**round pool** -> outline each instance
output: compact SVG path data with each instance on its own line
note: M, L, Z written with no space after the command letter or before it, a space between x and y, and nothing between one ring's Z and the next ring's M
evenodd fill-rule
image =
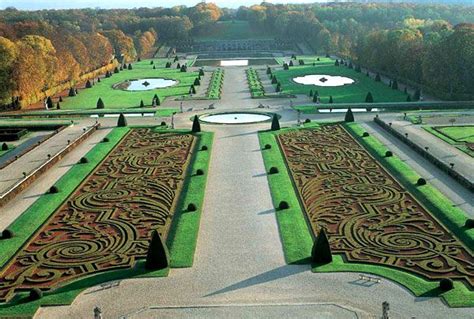
M237 112L233 113L219 113L203 115L199 119L201 122L215 124L243 124L256 123L268 121L272 119L271 115L266 114L262 113L252 113Z
M339 76L324 75L316 74L311 74L313 75L308 75L292 78L295 83L306 85L312 85L324 87L333 87L347 85L356 82L352 79L347 77Z
M114 86L114 88L121 89L129 91L141 91L150 90L169 87L177 84L179 82L171 79L159 78L147 78L143 79L138 79L122 82Z

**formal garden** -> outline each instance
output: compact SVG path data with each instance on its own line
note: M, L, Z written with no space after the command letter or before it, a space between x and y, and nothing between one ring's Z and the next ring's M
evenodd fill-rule
M319 124L309 122L303 130L290 128L260 133L260 142L270 185L286 259L288 263L305 263L313 260L313 272L364 272L392 279L406 287L418 296L441 296L449 305L454 307L473 306L473 295L472 288L474 276L472 265L474 257L470 248L474 242L474 232L464 213L398 158L386 147L355 123L337 124ZM318 241L312 241L323 233L328 240L327 249L316 248Z
M193 262L202 203L206 184L209 155L212 144L212 133L201 133L199 128L190 131L169 129L157 127L127 127L125 119L119 119L118 126L98 144L2 233L0 264L0 299L6 304L0 304L1 314L22 315L33 315L40 305L70 304L78 293L89 286L120 278L166 276L170 267L190 267Z
M423 126L423 129L447 143L455 147L464 152L474 158L474 126L470 125L457 125L455 126Z

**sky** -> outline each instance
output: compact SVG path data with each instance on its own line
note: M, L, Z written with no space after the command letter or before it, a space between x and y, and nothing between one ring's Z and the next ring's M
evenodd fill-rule
M14 7L18 9L28 10L49 9L82 8L89 7L94 8L98 7L103 8L123 8L146 7L170 7L178 5L194 6L197 3L202 1L194 0L166 0L162 1L156 0L141 0L137 1L129 0L103 0L101 1L93 0L13 0L0 0L0 8L3 9L7 7ZM248 6L261 3L264 0L215 0L207 2L213 2L222 7L237 8L242 5ZM278 3L304 3L325 2L325 0L268 0L265 2Z

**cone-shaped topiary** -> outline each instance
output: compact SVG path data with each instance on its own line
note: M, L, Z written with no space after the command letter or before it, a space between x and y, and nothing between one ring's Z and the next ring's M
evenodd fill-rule
M272 120L271 126L271 130L274 131L280 130L280 126L278 116L275 114L274 113Z
M197 210L197 208L195 204L194 203L190 203L189 205L188 203L187 210L189 212L193 212Z
M46 106L47 104L48 109L50 109L54 107L53 102L51 98L51 97L48 96L46 102Z
M372 92L368 92L366 96L365 101L367 103L373 103L374 101L373 97L371 93Z
M272 74L271 68L268 66L267 67L266 74Z
M395 79L392 84L392 89L397 90L398 90L398 83L396 79Z
M201 68L199 71L199 75L202 76L206 75L205 74L203 69Z
M271 83L274 84L278 83L278 81L275 75L273 75L272 78Z
M153 65L154 63L154 61L152 59L150 62L150 65Z
M286 63L284 63L283 68L285 70L289 70L289 65Z
M294 64L292 60L291 59L288 65L289 66L294 66Z
M191 94L196 94L196 90L194 86L195 85L191 85L189 92Z
M142 99L140 102L140 106L141 108L145 107L145 105Z
M103 101L100 97L97 102L97 106L96 104L97 109L104 109L105 107L105 106Z
M335 66L339 66L340 62L339 64L339 60L336 59L335 64Z
M117 127L126 127L127 125L127 121L123 113L122 112L119 116L117 123Z
M354 116L351 108L349 107L345 115L344 121L347 122L354 122Z
M59 98L59 102L63 102L63 99L61 95Z
M69 90L68 96L71 97L72 97L76 96L76 92L74 88L71 87Z
M319 102L318 101L318 97L319 98L318 94L314 93L312 101L315 103Z
M128 70L132 70L133 68L131 63L129 64L128 65Z
M201 129L199 119L197 115L195 115L193 120L192 131L192 132L196 133L197 132L201 132Z
M156 67L157 66L153 65L153 69L156 69Z
M180 69L180 72L187 72L187 66L186 65L182 65Z
M170 68L171 66L171 62L167 62L165 66L166 68Z
M382 81L381 80L381 77L379 73L377 73L375 77L375 81L378 82Z
M412 100L410 95L407 95L406 101L409 102L413 101Z
M281 201L279 204L278 209L280 210L284 210L289 208L289 206L288 202L284 201Z
M417 186L421 186L426 185L426 180L423 178L419 178L417 181Z
M470 229L474 228L474 219L467 219L465 222L464 227L468 228L466 229Z
M265 144L264 149L268 150L272 148L273 147L269 144Z
M394 154L390 151L386 151L385 156L386 157L392 157L393 155Z
M107 137L104 137L102 141L102 142L106 143L110 141L111 140Z
M334 101L332 95L329 97L329 103L333 103Z
M79 162L82 164L84 164L89 163L89 159L88 161L87 157L82 157Z
M277 167L271 167L269 171L269 174L277 174L279 171Z
M181 69L181 64L179 63L177 63L177 67L175 68L180 69Z
M204 175L204 171L201 169L197 169L196 171L196 175L199 176L200 176Z
M119 73L119 68L117 67L115 67L113 72L116 74Z
M174 61L175 62L177 62L179 60L178 56L175 56Z
M92 84L89 79L88 81L87 79L86 85L85 83L85 88L92 88Z
M310 90L309 95L311 97L313 97L314 93L313 90Z
M57 102L56 107L56 109L59 109L57 110L61 109L60 102Z
M145 264L145 268L149 270L158 270L167 268L169 265L169 255L168 250L165 244L162 240L157 230L153 230L151 240L149 245Z
M204 144L201 148L201 151L207 151L208 149L209 148L205 145Z
M276 92L281 92L282 91L281 84L282 83L278 82L276 88Z
M413 100L415 101L419 101L421 98L421 91L420 89L416 89L415 94L414 92Z
M316 263L324 264L332 262L332 257L331 250L327 236L325 231L322 227L315 241L314 242L312 249L311 257L313 262Z
M8 144L4 143L3 142L1 149L3 151L7 151L9 148Z
M196 78L194 81L194 85L197 86L199 86L201 84L199 78Z
M363 137L368 137L369 135L369 133L368 132L364 132L362 136Z

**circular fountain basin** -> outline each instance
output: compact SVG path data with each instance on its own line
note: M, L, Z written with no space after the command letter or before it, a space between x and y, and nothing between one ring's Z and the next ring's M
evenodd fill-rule
M347 77L316 74L311 74L313 75L308 75L292 78L295 83L306 85L312 85L324 87L334 87L347 85L356 82L352 79Z
M272 115L261 113L254 113L236 112L234 113L217 113L204 115L199 118L201 122L213 124L246 124L264 122L272 120Z
M156 89L169 87L177 84L179 82L171 79L159 78L147 78L141 79L131 80L118 84L116 88L123 89L129 91L143 91Z

